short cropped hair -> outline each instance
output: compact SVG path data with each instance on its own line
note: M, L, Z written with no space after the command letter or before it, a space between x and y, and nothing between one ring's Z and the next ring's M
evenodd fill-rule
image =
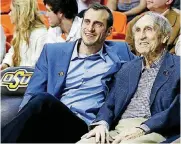
M103 10L107 11L109 15L107 21L107 28L111 27L112 25L113 27L113 15L110 9L106 6L102 5L98 3L93 3L93 4L89 6L89 7L84 13L85 16L85 13L90 9L97 10L95 11L99 10ZM84 20L84 16L83 17Z
M56 15L59 12L63 13L65 17L65 18L70 19L76 18L75 17L78 13L78 8L77 1L75 0L45 0L43 1L45 6L46 4L51 7L51 9Z
M151 11L147 11L149 12L144 13L139 19L147 15L151 16L153 19L153 23L158 26L160 31L162 35L170 37L172 30L172 28L168 20L162 15ZM136 23L138 22L136 22L133 27L132 30L133 34L134 34L136 26Z

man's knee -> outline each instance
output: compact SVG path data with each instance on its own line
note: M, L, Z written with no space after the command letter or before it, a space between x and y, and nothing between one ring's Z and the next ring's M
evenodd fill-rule
M37 93L33 95L30 101L31 101L35 102L33 101L38 102L46 102L55 101L58 99L56 98L52 95L48 93L44 92L39 92L41 93Z

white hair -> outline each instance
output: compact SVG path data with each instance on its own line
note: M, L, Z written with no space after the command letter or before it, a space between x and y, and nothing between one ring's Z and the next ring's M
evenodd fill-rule
M153 23L159 27L160 32L162 35L170 37L172 30L172 28L168 20L163 15L150 11L149 11L145 13L140 19L145 16L148 15L152 17L153 19ZM138 22L136 22L133 27L132 30L133 34L134 34L136 27L136 23Z

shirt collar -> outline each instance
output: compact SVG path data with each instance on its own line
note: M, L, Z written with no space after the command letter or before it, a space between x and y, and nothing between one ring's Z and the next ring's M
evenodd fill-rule
M76 16L73 21L72 26L70 30L69 34L66 39L66 41L68 41L73 37L75 36L78 31L77 30L80 26L81 28L82 18L80 18Z
M78 40L77 41L74 47L73 54L72 53L71 61L75 60L76 59L86 59L84 58L89 57L98 56L96 55L100 56L106 63L106 57L105 59L106 52L103 51L103 47L99 50L101 51L96 52L98 53L93 54L86 56L88 55L81 54L81 57L80 54L78 52L78 47L81 41L80 39Z
M166 50L164 50L159 58L155 61L154 61L150 67L151 68L159 68L161 65L163 61L166 54ZM147 68L145 66L144 63L144 57L142 56L143 61L142 62L142 71Z
M157 68L155 67L159 68L163 61L164 57L166 53L165 49L162 53L162 54L156 61L155 60L151 66L151 68Z
M168 9L161 14L161 15L165 16L169 11L171 9Z

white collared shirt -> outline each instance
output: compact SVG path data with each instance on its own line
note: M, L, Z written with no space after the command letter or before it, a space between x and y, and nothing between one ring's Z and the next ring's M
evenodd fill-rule
M62 33L62 31L60 27L53 27L55 28L50 27L48 30L48 35L46 44L47 43L54 43L63 42L67 42L74 41L80 38L81 36L80 32L81 28L82 19L76 16L74 19L71 29L68 36L67 36L66 40L61 37Z

